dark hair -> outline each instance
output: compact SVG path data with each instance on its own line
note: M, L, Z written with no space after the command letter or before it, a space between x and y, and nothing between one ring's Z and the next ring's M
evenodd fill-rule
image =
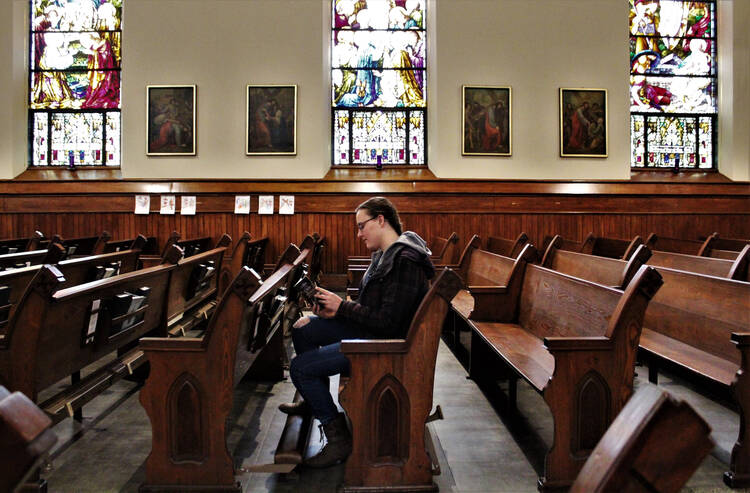
M399 236L402 234L402 225L397 211L394 205L385 197L372 197L361 204L355 209L355 213L360 210L363 209L369 212L372 217L376 217L381 214Z

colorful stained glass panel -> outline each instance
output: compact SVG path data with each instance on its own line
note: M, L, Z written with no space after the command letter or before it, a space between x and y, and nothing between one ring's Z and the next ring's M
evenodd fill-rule
M410 164L415 165L425 165L425 116L423 111L411 111L409 118L409 142Z
M631 79L631 111L636 112L696 113L713 113L717 112L716 93L716 80L708 77L666 77L633 75Z
M645 150L645 118L641 115L631 115L631 167L640 167L645 166L644 158Z
M32 0L32 31L103 31L120 29L122 14L122 0L77 0L60 2L56 0Z
M695 167L697 151L695 119L690 117L650 116L647 119L648 165L656 167Z
M30 108L35 109L56 109L60 108L85 109L111 109L120 107L120 71L106 71L66 72L61 71L37 72L32 73L32 86L30 94L31 99Z
M32 158L32 163L35 165L47 165L48 148L48 144L47 140L48 136L48 113L36 113L32 123L33 127Z
M406 112L383 112L379 111L369 112L360 112L354 111L352 115L352 130L353 164L379 165L406 164L406 136L407 116Z
M668 0L630 0L630 19L629 26L631 35L640 35L670 37L715 37L713 30L715 23L715 4L711 2Z
M103 165L103 144L104 122L102 113L54 113L50 114L51 136L52 165Z
M332 28L357 30L364 29L395 29L399 30L412 29L425 29L425 16L424 5L427 0L332 0Z
M106 165L119 166L121 165L121 112L108 112L106 115L107 120L106 137L106 145L104 150L106 153Z
M332 70L333 90L332 95L333 103L335 107L426 107L424 87L425 80L424 71L408 70L385 69L381 71L363 70L352 71L338 70Z
M121 32L110 32L100 33L96 32L74 33L50 32L32 34L31 65L36 70L58 70L77 69L81 70L121 68Z
M708 117L702 117L698 119L698 128L699 156L698 167L704 169L709 169L713 167L713 119Z
M348 164L349 160L350 143L349 140L349 111L336 111L334 114L334 141L333 152L334 164Z
M690 75L715 75L715 68L713 61L716 57L715 44L712 40L688 38L652 38L630 37L631 74Z
M423 67L425 58L424 32L420 31L397 32L381 31L334 31L333 36L332 59L332 68L416 68Z

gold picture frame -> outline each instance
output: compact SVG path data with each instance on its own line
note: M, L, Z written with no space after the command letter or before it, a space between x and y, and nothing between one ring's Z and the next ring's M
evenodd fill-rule
M469 156L512 156L512 88L508 86L473 86L463 85L462 90L462 155Z
M197 152L197 85L146 85L146 155L151 156L195 156Z
M590 88L559 88L560 145L560 157L569 157L604 158L608 157L608 121L607 90Z
M246 155L297 155L297 148L296 122L297 118L297 85L248 85L246 92L246 140L245 151Z

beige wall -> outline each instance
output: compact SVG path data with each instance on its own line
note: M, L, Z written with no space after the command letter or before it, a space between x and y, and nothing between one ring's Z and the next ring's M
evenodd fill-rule
M124 19L123 126L123 176L133 178L280 178L321 178L330 167L330 123L328 57L328 0L126 0ZM438 176L467 178L626 179L629 175L629 157L627 0L430 0L432 25L429 68L429 166ZM719 151L721 171L734 179L750 180L750 62L747 26L750 21L750 2L743 0L720 0L721 139ZM13 177L24 170L26 158L26 92L27 0L1 0L0 5L0 66L11 68L0 72L0 107L11 109L0 116L0 179ZM149 84L198 84L198 156L157 158L145 156L145 86ZM245 86L249 84L298 84L297 157L249 157L244 155L245 129ZM513 87L513 156L505 158L461 157L461 85L509 85ZM605 159L559 158L558 87L606 87L609 98L609 157Z

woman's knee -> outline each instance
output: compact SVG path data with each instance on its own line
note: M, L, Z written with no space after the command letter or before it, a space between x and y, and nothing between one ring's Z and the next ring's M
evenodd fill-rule
M293 327L294 329L298 329L303 327L309 324L311 320L309 316L303 316L294 323Z

